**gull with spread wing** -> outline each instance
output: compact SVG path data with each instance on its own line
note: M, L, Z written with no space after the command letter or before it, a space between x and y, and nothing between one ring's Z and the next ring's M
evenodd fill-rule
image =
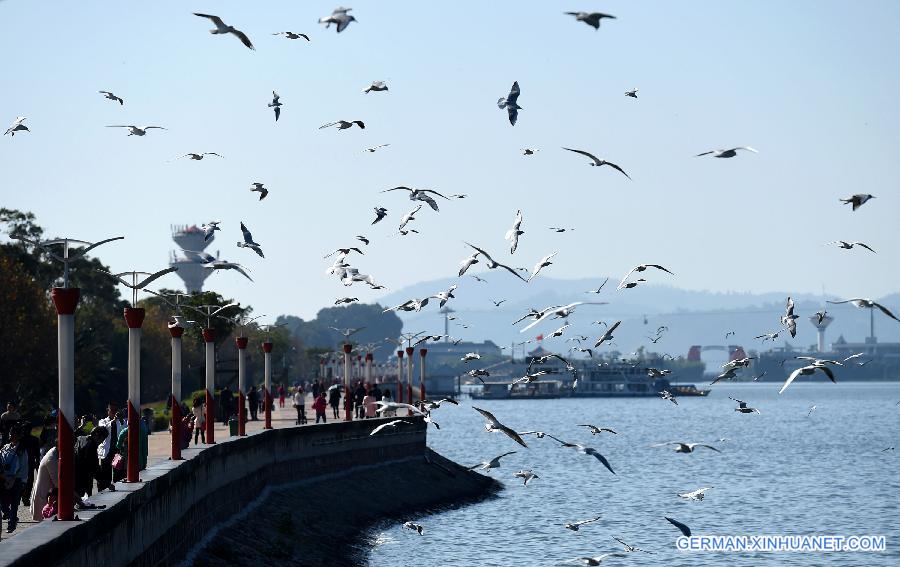
M209 19L217 28L209 31L210 34L233 34L249 49L254 50L255 48L246 34L232 26L226 25L220 17L213 15L198 13L192 13L196 16Z
M516 277L524 282L528 281L519 274L517 270L494 260L486 251L467 242L464 243L482 255L484 258L488 268L490 269L503 268Z
M487 432L501 432L503 433L522 446L527 448L527 444L522 439L520 435L514 430L504 425L490 412L473 406L473 409L479 412L486 420L484 426Z
M403 186L399 186L385 190L381 193L392 191L401 190L405 190L409 192L409 200L414 201L421 201L426 203L435 211L439 211L438 205L434 198L429 195L429 193L443 198L449 200L449 198L436 191L428 189L414 189Z
M619 166L611 162L601 159L586 151L563 147L562 149L583 155L589 158L591 161L590 165L598 167L606 165L615 169L624 175L629 179L631 179L629 175Z
M261 258L265 258L260 244L256 243L253 239L252 235L243 222L241 222L240 225L243 237L243 242L237 242L237 246L251 249L258 254Z

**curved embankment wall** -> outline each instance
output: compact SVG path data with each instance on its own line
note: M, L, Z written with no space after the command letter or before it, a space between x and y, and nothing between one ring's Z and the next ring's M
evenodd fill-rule
M409 427L394 428L372 438L368 434L381 419L262 431L242 438L232 438L202 449L184 450L184 461L163 461L142 472L142 483L132 485L118 484L119 492L96 494L91 501L108 506L104 511L80 511L81 522L44 522L0 544L0 565L21 566L51 565L108 567L118 565L153 566L191 564L256 563L260 540L271 541L269 558L296 564L330 564L336 548L349 548L360 530L373 522L402 513L484 496L497 489L494 481L464 469L426 449L426 424L418 419ZM231 545L249 537L247 553L239 553L240 546ZM322 561L311 559L322 550ZM308 538L302 533L305 529L314 530Z

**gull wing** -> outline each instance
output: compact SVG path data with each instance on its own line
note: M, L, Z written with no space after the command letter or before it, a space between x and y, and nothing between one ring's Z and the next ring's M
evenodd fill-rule
M481 409L477 407L473 406L473 409L477 411L487 420L490 425L495 426L499 425L499 421L496 418L491 412Z
M596 164L600 162L600 161L597 157L590 153L582 150L573 149L564 147L562 149L566 150L583 155L587 157L592 160Z
M219 27L228 27L224 23L222 19L218 16L200 13L193 13L193 15L206 18L211 20L213 24Z
M790 384L801 374L802 368L799 368L792 372L789 376L778 393L780 394L787 389Z
M518 98L520 94L520 89L519 85L517 81L515 81L512 86L510 92L506 98L509 105L515 105Z
M527 448L527 445L524 441L519 434L512 429L504 425L501 424L496 428L515 441L522 446Z
M449 197L446 196L434 190L428 189L421 189L420 188L419 193L431 193L444 198L450 201Z
M687 537L691 537L691 529L686 525L680 522L669 517L664 517L667 521L680 530L683 535Z
M153 281L157 279L162 276L172 272L177 271L178 267L169 267L169 268L159 271L151 275L134 286L128 286L137 289L141 289Z
M491 256L485 251L484 250L464 241L464 243L472 248L484 256L484 257L488 262L489 263L495 263L495 262Z
M240 225L244 240L245 243L254 243L251 232L247 229L243 222L241 222Z
M900 321L900 320L885 307L882 305L878 303L873 302L873 305L883 312L884 314L893 319L896 320Z
M579 450L585 454L593 456L601 462L612 474L616 474L612 468L608 460L601 454L594 449L589 447L584 447Z
M496 266L502 268L506 269L508 271L516 277L524 282L528 281L519 274L518 271L504 264L498 263L496 263Z
M243 44L248 48L255 51L255 48L250 40L245 33L237 29L233 29L230 33L231 33L240 39Z
M632 179L630 177L621 167L614 163L607 161L605 161L605 165L607 165L617 170L627 177L628 179Z

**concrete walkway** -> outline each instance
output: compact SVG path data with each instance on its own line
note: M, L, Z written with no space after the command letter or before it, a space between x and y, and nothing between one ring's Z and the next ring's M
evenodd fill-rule
M148 466L163 461L168 460L171 453L171 435L164 431L159 431L149 435L148 460ZM297 410L292 406L291 397L286 397L284 409L279 407L278 398L274 399L272 415L272 428L296 427ZM6 532L7 521L3 521L0 537L0 546L3 541L37 524L31 518L29 505L19 506L18 513L19 520L15 531L11 534ZM257 421L247 421L245 429L247 433L259 431L264 429L264 412L259 412ZM313 425L315 421L315 413L312 409L311 405L313 401L311 393L306 393L306 406L307 426ZM215 439L222 439L227 438L229 434L228 427L218 421L215 426ZM330 405L326 412L327 421L334 421ZM343 397L339 414L341 421L344 416L343 403ZM190 446L194 447L192 438Z

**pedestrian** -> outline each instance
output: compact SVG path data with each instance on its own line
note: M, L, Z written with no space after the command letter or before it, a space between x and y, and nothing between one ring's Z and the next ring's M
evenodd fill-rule
M8 435L8 441L0 450L0 510L2 510L2 518L7 520L7 532L11 533L15 530L18 519L18 504L23 483L21 479L21 471L27 467L25 451L20 447L20 430L18 426L9 428Z
M108 430L104 427L99 425L91 430L90 434L78 437L75 443L74 454L75 489L76 494L90 496L93 491L94 479L97 475L98 464L98 448L108 436Z
M54 446L48 450L41 460L37 472L34 486L31 493L30 510L33 521L38 522L43 521L42 510L43 504L47 501L50 490L58 490L58 458L57 447Z
M29 500L33 485L35 473L39 465L40 459L40 440L32 434L33 424L24 420L21 423L21 436L20 444L25 454L27 468L26 472L25 483L21 492L22 506L29 506Z
M318 398L318 394L322 391L322 386L319 381L318 379L315 379L311 388L313 396L314 399Z
M221 417L224 425L228 426L228 422L232 414L234 397L230 389L227 385L220 390L220 403Z
M363 404L365 416L366 419L372 418L376 417L376 412L377 406L376 401L376 397L370 392L365 395L363 399Z
M296 425L306 424L307 420L305 414L305 393L301 387L297 386L296 390L293 396L293 406L297 412L297 416Z
M143 471L146 467L148 454L149 439L148 441L149 431L146 425L142 420L138 422L139 427L138 438L139 438L138 451L138 469ZM125 427L121 430L116 445L117 451L124 457L122 460L126 465L125 471L127 472L128 438L128 424L126 423Z
M2 441L0 441L0 445L5 445L8 441L10 429L18 422L21 420L21 416L17 410L17 405L13 402L8 402L6 411L0 415L0 437L2 437Z
M249 389L247 394L247 398L249 406L250 418L251 421L257 421L257 417L259 406L259 393L256 387L251 385Z
M114 490L113 482L120 480L124 475L118 477L112 466L113 457L118 453L116 447L119 433L126 425L118 414L118 405L111 401L106 406L107 415L99 421L99 425L108 428L109 434L105 440L98 446L97 453L99 464L96 478L98 492L108 488Z
M194 445L198 444L198 436L205 445L205 404L200 396L194 397L192 410L193 416L194 440Z
M340 390L340 386L336 385L329 388L329 395L328 402L332 409L333 413L333 418L338 420L339 416L339 408L341 396ZM320 392L320 396L324 396L324 392Z
M354 413L358 419L362 419L364 416L363 400L367 392L365 387L362 382L359 382L353 394Z
M43 427L39 439L41 447L40 448L40 458L44 457L51 447L55 447L57 440L57 414L55 409L44 419Z
M188 412L185 412L180 430L181 437L180 444L182 450L187 449L190 445L192 434L192 425L193 415Z
M284 409L285 405L286 391L285 392L284 383L280 384L277 391L278 391L279 399L279 407Z
M322 423L327 423L326 414L326 401L324 391L315 400L312 407L315 411L316 415L316 423L318 424L321 418ZM336 414L337 410L335 409L335 417L337 417ZM336 408L336 406L332 407Z

